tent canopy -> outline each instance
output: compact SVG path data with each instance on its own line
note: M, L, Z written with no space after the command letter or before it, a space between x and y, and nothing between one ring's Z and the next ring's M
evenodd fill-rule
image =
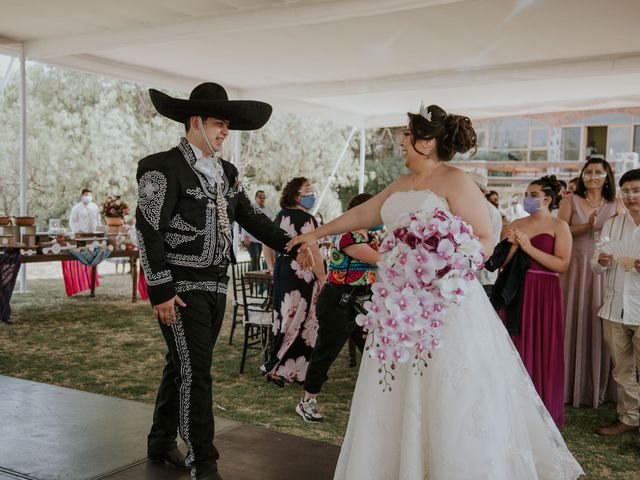
M421 100L478 118L573 110L640 106L640 42L636 33L640 4L637 0L325 0L163 0L67 0L44 2L37 0L0 0L0 52L16 54L21 46L27 59L54 64L188 92L201 81L215 81L225 86L232 97L266 100L279 109L363 127L400 125L405 122L407 110L416 110Z

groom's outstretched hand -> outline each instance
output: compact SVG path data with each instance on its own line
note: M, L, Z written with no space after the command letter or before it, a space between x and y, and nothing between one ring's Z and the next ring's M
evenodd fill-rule
M313 256L310 249L308 248L301 247L298 251L296 258L296 261L301 265L303 269L308 270L312 269L314 265L314 261Z
M305 234L299 235L293 238L287 243L285 247L288 252L297 245L300 245L300 251L305 250L309 250L312 245L317 244L317 238L314 234L314 232L310 232Z

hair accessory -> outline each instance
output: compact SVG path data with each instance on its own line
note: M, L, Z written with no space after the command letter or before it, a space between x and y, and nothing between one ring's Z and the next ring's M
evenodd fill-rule
M419 115L426 119L427 121L431 121L432 120L432 116L431 112L428 111L428 107L423 104L425 103L421 102L420 110L419 111Z

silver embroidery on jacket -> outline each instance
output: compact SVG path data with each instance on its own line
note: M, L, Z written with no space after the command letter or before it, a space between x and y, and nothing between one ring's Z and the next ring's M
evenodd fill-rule
M145 244L141 232L137 230L138 245L139 255L146 281L149 286L154 286L173 281L171 271L167 269L156 273L153 273L147 257Z
M145 173L141 176L138 187L139 191L139 196L138 205L144 217L154 230L158 230L162 208L167 189L167 179L161 172L153 170Z
M204 237L202 251L200 255L194 254L185 254L166 251L166 259L167 263L175 265L186 266L200 268L208 267L214 259L214 254L217 249L215 248L216 234L216 220L215 209L210 208L206 208L206 223L204 229L196 231L196 236L203 235ZM216 265L222 262L215 262Z
M187 222L179 215L181 214L176 214L170 221L169 227L186 232L196 232L199 230Z
M195 189L187 189L186 192L188 195L192 195L195 198L199 200L205 198L205 194L200 187L196 187Z
M191 242L197 238L198 234L194 235L185 235L177 233L170 232L165 235L165 242L169 244L172 248L176 248L179 244Z

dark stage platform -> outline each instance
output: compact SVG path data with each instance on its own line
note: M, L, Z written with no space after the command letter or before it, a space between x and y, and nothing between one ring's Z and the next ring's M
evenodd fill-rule
M148 463L146 459L146 438L152 417L153 407L146 404L8 377L0 375L0 480L179 480L188 480L190 475ZM338 447L216 417L216 445L221 455L219 466L225 480L320 480L331 479L339 451Z

